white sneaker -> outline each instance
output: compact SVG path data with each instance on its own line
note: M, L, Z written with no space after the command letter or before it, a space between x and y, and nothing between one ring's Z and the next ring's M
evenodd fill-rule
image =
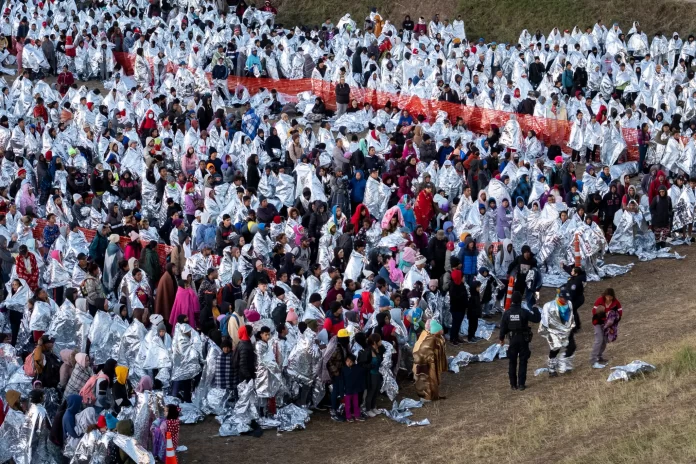
M373 418L375 417L375 413L371 410L370 410L365 413L369 418Z
M371 412L375 415L373 416L377 416L381 414L381 411L376 409L373 409Z
M600 362L595 362L592 366L592 368L597 369L602 369L606 367L606 365L602 364L598 363Z

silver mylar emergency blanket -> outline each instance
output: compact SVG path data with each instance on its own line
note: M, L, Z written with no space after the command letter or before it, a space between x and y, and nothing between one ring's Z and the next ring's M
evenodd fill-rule
M68 272L72 272L77 265L77 257L80 253L89 254L89 245L82 231L72 232L72 231L68 233L67 250L64 255L63 262L65 268ZM79 285L75 287L79 289Z
M22 369L23 367L19 362L19 358L16 349L10 344L0 344L0 392L5 392L10 388L6 388L9 381L14 373Z
M327 200L321 181L318 179L313 166L303 163L298 163L294 170L297 180L295 188L295 198L300 197L304 188L309 188L311 191L310 201L314 201L318 200L326 202Z
M476 358L478 362L492 362L497 356L501 358L506 357L507 349L507 345L503 346L497 343L491 345L482 353L478 354Z
M144 340L141 344L138 356L138 363L141 368L146 370L155 369L171 369L172 365L172 359L170 353L172 345L172 341L169 334L165 334L164 341L159 337L157 329L153 326L147 334Z
M176 323L175 332L172 344L172 360L173 366L171 380L176 381L192 379L200 373L203 360L203 341L199 333L193 330L189 324L183 323Z
M353 250L348 261L344 275L345 279L351 279L357 282L362 273L363 269L366 263L366 257L357 252L358 251Z
M221 350L213 341L208 340L207 347L207 353L199 384L194 394L193 402L204 414L224 415L227 403L230 398L230 392L226 390L218 389L212 387L218 357L222 354Z
M367 180L364 195L363 204L367 207L370 214L377 218L381 218L386 213L388 206L388 202L391 195L391 189L386 185L370 176Z
M551 350L558 350L567 346L571 329L576 326L572 319L572 305L568 301L569 320L565 323L561 320L560 313L555 300L547 303L543 306L541 313L542 318L539 327L539 332L547 341Z
M678 230L694 222L694 206L696 203L696 198L690 188L684 188L683 191L676 202L673 202L673 217L672 230Z
M62 464L55 459L49 448L49 440L50 422L45 408L41 405L32 404L27 413L23 424L20 430L17 448L14 458L16 464Z
M99 462L96 457L99 452L100 440L102 436L100 432L96 430L92 430L91 432L87 433L81 437L79 442L76 447L72 458L69 464L91 464L94 462Z
M24 313L28 301L31 296L31 291L28 285L24 279L18 279L22 285L13 295L12 292L11 281L5 284L7 297L2 304L8 309L19 312Z
M414 288L415 283L419 281L423 283L424 287L429 283L430 278L425 268L419 270L414 264L406 275L402 286L403 288L412 289Z
M55 350L59 352L64 349L71 349L78 348L79 337L78 334L78 326L79 322L77 316L77 310L70 300L66 300L51 319L49 327L45 333L55 339Z
M283 379L281 369L276 360L274 349L271 349L270 344L260 340L256 342L256 375L255 379L256 387L256 393L259 398L274 398L283 387Z
M607 380L609 382L620 380L627 381L641 374L653 372L656 368L652 365L640 360L636 360L626 365L614 367L611 368L612 371Z
M618 128L612 124L608 124L603 132L604 132L601 148L601 156L602 164L610 166L614 165L623 151L628 147Z
M50 289L63 287L67 287L70 285L71 275L63 265L63 264L49 257L47 265L44 271L44 280L47 284L45 289Z
M137 464L155 464L154 456L137 443L135 438L108 431L102 436L99 444L96 448L96 452L92 459L91 463L105 463L106 453L109 443L113 442L123 451Z
M291 352L288 361L287 374L303 386L311 386L316 377L316 365L321 359L321 353L318 346L315 342L316 334L313 330L306 330L298 339L297 343Z
M392 355L395 351L395 350L391 343L382 343L385 349L385 353L383 355L382 363L380 364L379 371L383 378L383 382L379 392L386 393L389 399L393 401L398 393L399 388L392 370Z
M132 418L134 427L134 432L133 437L143 446L150 448L151 435L150 426L155 419L164 415L164 407L163 392L146 391L142 393L136 392L137 400L134 409L134 417Z
M448 359L448 370L454 373L459 373L461 367L466 367L468 364L477 360L476 355L467 352L461 351L455 356L450 356Z
M119 354L117 358L118 364L125 366L132 370L137 366L137 359L141 344L148 334L147 330L143 323L138 320L134 319L124 333L121 338L119 349Z
M31 315L30 324L30 330L35 331L46 331L48 330L54 315L58 310L56 303L50 297L48 302L39 301L35 301Z
M278 173L278 180L275 189L275 194L285 207L290 207L293 205L295 198L294 194L295 190L295 182L292 176L284 173Z
M237 436L250 430L249 424L254 420L258 420L259 418L257 407L257 398L253 379L240 383L237 388L238 392L238 399L232 412L228 415L221 419L220 436Z
M484 320L479 318L478 321L478 326L475 335L476 337L484 339L489 340L496 328L496 323L490 323ZM468 335L468 328L469 322L467 317L462 321L462 325L460 329L460 335Z
M415 422L408 418L414 414L409 409L420 408L424 405L422 400L417 401L409 398L403 398L400 403L393 401L392 410L383 410L385 414L388 418L405 425L409 427L414 426L423 426L430 425L429 419L425 419Z
M187 259L184 269L191 275L194 280L198 280L203 278L207 276L207 270L213 266L212 256L204 256L203 253L197 253Z
M3 422L0 428L0 462L6 462L13 458L14 456L20 454L18 453L20 446L20 437L25 418L24 414L18 411L8 408Z
M107 313L101 310L96 312L95 316L90 328L89 337L91 342L90 349L90 358L96 365L103 364L109 359L113 343L118 341L111 336L111 329L112 317Z
M238 268L238 259L231 256L232 248L233 247L229 246L223 250L223 255L221 259L220 264L218 271L218 276L220 281L221 287L229 283L232 283L232 278L234 273Z

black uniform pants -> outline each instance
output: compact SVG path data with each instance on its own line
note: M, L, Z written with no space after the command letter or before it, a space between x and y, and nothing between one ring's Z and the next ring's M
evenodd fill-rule
M510 385L514 387L522 386L526 384L527 364L531 354L528 342L525 342L521 335L513 335L511 339L509 347L507 351L507 356L509 360L509 375Z
M459 337L461 326L466 312L460 311L452 312L452 325L450 331L450 341L455 342L459 341Z

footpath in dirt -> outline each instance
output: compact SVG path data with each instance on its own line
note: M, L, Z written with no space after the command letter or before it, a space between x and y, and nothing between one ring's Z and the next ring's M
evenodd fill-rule
M373 461L379 459L388 462L430 462L456 459L455 455L472 457L467 442L476 441L477 462L498 462L511 456L511 451L495 445L513 421L523 426L534 417L520 417L514 412L544 408L545 398L568 394L568 408L573 404L572 391L583 391L584 383L591 382L597 396L616 386L605 382L611 366L624 365L638 358L651 363L650 355L666 344L695 332L696 324L696 306L691 296L691 272L696 262L696 247L681 246L675 249L687 259L666 259L638 263L635 257L614 256L606 258L608 263L624 264L637 262L629 274L599 282L590 282L585 289L586 304L580 308L582 329L576 336L575 372L552 380L545 374L534 378L534 370L546 366L548 346L545 340L535 332L528 372L527 391L510 391L507 374L508 360L496 360L491 363L475 363L461 369L460 374L444 373L440 391L447 398L414 410L413 421L429 418L431 425L423 427L407 427L381 416L362 423L334 423L326 412L314 412L306 430L277 435L274 430L265 430L262 437L218 437L219 423L212 417L207 417L204 423L182 427L180 443L189 449L178 455L180 463L200 463L215 462L224 456L251 463L303 463L340 456L341 463ZM592 303L606 287L613 287L624 309L617 342L608 345L606 356L610 362L604 370L591 369L589 359L593 338L591 319ZM548 437L543 449L519 449L512 453L520 462L537 462L541 455L554 450L553 437ZM449 357L465 351L475 354L482 352L497 340L497 329L490 340L456 347L446 345ZM411 381L401 381L399 398L417 398ZM543 288L540 302L550 301L554 294L552 289ZM391 408L391 403L383 395L377 407Z

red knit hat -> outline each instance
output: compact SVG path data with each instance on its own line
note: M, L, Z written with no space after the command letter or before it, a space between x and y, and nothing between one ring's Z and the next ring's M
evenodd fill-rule
M105 416L101 415L100 415L98 419L97 426L99 428L106 428L107 426L106 420Z

